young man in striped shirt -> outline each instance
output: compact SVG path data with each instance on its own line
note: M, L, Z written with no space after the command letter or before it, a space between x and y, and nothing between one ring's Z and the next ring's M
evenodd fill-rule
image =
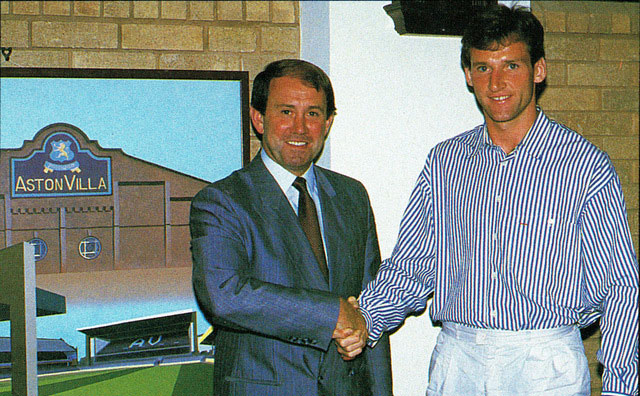
M590 378L579 329L599 319L603 342L597 356L604 367L602 395L638 395L638 263L632 244L619 180L607 155L573 131L547 118L536 104L536 86L546 79L542 25L528 10L494 6L477 16L464 33L461 59L467 83L473 91L486 123L438 145L429 153L402 220L398 240L391 257L383 263L377 276L360 297L360 309L367 323L369 342L372 347L382 334L399 326L408 314L425 308L428 297L434 294L429 316L443 325L430 364L427 396L516 395L537 395L552 396L590 395ZM365 338L341 342L342 352L352 356L364 347Z

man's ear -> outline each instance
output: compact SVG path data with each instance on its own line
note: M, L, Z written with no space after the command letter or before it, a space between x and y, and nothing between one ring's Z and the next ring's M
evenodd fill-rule
M259 112L259 111L252 107L250 107L250 115L251 121L257 133L261 135L263 134L264 130L264 118L263 114Z
M540 83L545 80L547 72L546 62L544 58L540 58L534 65L533 67L534 71L534 83Z
M325 138L325 141L328 136L334 119L335 115L334 113L333 115L329 116L325 122L325 133L324 140Z
M473 85L471 77L471 73L469 68L463 68L465 75L465 79L468 87L473 87Z

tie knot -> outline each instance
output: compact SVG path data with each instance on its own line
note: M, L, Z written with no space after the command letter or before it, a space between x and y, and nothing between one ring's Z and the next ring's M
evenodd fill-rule
M305 179L301 177L296 177L295 181L293 183L294 188L295 188L300 192L306 192L308 195L306 184L306 179Z

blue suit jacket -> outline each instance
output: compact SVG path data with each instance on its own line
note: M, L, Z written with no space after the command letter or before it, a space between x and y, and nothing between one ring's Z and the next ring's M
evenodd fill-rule
M358 181L316 166L316 177L322 210L329 275L328 284L323 276L296 215L282 191L258 155L248 166L205 188L197 194L192 203L190 219L192 242L194 292L201 308L216 330L215 342L214 395L388 395L392 394L389 343L385 336L374 349L369 348L355 360L346 362L341 359L331 338L339 314L339 297L357 296L365 285L374 278L380 262L380 257L374 218L365 188Z

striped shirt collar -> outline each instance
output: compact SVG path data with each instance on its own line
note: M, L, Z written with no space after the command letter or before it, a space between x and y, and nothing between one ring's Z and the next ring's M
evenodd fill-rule
M545 152L547 147L550 142L546 139L551 121L544 113L540 107L536 107L538 114L533 124L521 142L516 147L513 152L523 152L538 160L542 157ZM488 133L486 123L477 128L471 143L473 147L469 155L469 158L480 152L481 149L485 149L496 146L492 143Z

